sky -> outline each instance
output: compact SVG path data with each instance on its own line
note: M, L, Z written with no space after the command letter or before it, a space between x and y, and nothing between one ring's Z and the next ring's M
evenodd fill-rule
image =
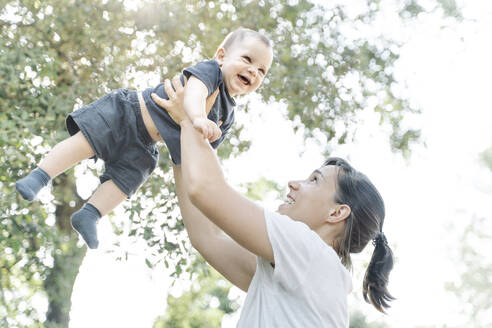
M364 311L370 320L387 322L390 327L412 328L420 326L436 326L446 324L450 327L463 327L462 305L443 288L446 282L456 281L458 273L453 251L459 247L458 235L474 215L492 218L492 174L479 162L479 153L492 145L492 109L489 103L492 49L492 2L475 0L462 3L465 21L457 23L438 21L434 16L421 16L417 22L405 24L395 23L391 9L373 25L374 31L382 30L404 43L395 70L398 81L406 85L406 93L410 100L422 109L422 113L405 123L421 128L424 143L414 146L409 161L391 152L388 145L387 128L378 125L378 117L368 110L362 113L354 142L334 148L332 155L345 157L358 169L368 175L384 197L387 211L384 230L396 256L396 263L390 277L389 291L397 298L387 316L383 316L370 306L361 302L362 273L356 269L353 279L354 291L350 296L349 303ZM115 239L108 220L102 219L99 225L100 245L98 250L88 252L76 281L73 294L70 327L151 327L156 317L164 313L168 290L177 296L188 285L184 279L171 288L168 273L161 266L152 271L147 268L142 255L144 243L133 245L134 252L126 262L117 262L112 254L105 253ZM252 111L238 114L236 119L247 126L244 136L252 140L251 149L237 158L223 163L224 171L231 184L237 186L264 176L286 187L289 180L304 178L322 163L321 148L316 142L303 140L301 131L293 133L291 123L284 119L285 108L259 104L253 99ZM368 252L355 257L355 266L361 267L373 250L368 245ZM275 211L278 204L273 193L261 204ZM225 319L221 327L235 327L239 312ZM98 181L89 179L89 187L81 185L79 189L82 194ZM245 294L234 288L231 292L244 298ZM491 253L483 255L492 263ZM492 325L492 313L488 313L488 321ZM116 215L123 215L121 210L116 210ZM76 172L83 172L83 164Z

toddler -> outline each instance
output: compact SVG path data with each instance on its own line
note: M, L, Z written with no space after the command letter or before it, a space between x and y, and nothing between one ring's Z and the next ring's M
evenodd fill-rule
M180 143L180 127L151 97L152 92L165 99L169 99L165 90L171 85L162 83L153 88L140 92L119 88L88 105L69 114L66 120L66 128L71 136L56 145L28 175L16 182L16 188L24 199L32 202L38 193L49 181L74 165L87 158L101 158L105 164L105 171L100 177L101 184L84 206L71 216L71 224L91 249L98 248L97 222L103 216L109 213L125 199L133 195L155 168L158 161L157 142L164 141L175 165L181 164ZM198 130L211 142L211 146L216 149L222 142L234 121L234 96L250 93L260 86L271 65L273 54L269 39L256 31L240 28L227 36L217 50L213 60L204 61L183 70L180 80L189 79L185 86L184 107L194 126ZM209 112L206 106L208 96L214 102Z

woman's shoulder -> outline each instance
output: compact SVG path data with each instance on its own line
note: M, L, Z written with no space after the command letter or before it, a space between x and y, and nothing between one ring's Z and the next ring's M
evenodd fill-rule
M272 229L280 230L279 233L286 233L293 234L294 240L301 239L307 239L315 241L317 245L322 246L322 245L332 248L324 242L318 234L309 227L306 223L299 221L294 220L288 216L275 212L265 210L265 218L267 226L267 229Z
M332 248L314 231L304 222L293 220L288 216L275 212L265 210L265 218L268 235L274 249L282 246L286 248L292 248L292 251L305 257L307 253L310 256L319 256L321 252L328 252L325 254L335 254ZM327 250L331 248L331 253Z
M268 231L273 230L277 230L283 234L289 234L291 238L290 241L294 243L301 243L305 245L304 247L308 247L315 250L322 256L338 265L338 264L344 268L345 268L341 262L340 258L334 248L323 240L321 237L304 222L294 220L287 216L276 212L265 210L265 218Z

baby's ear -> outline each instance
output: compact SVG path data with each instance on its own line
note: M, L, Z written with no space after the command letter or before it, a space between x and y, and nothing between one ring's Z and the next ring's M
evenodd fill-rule
M219 47L221 48L218 48L214 57L214 58L219 64L219 66L221 66L224 60L226 53L225 49L223 47Z

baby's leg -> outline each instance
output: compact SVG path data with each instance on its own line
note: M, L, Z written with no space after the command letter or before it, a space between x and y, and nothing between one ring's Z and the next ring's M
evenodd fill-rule
M74 135L57 144L40 163L38 167L42 168L52 179L57 176L74 165L85 159L94 156L94 152L84 135L79 131Z
M84 159L94 156L94 152L81 131L59 143L54 147L40 163L38 167L22 179L16 182L16 188L25 200L32 201L40 190L42 188L47 185L50 180L66 170Z
M120 190L112 180L108 180L99 186L99 187L86 204L78 211L73 214L71 218L72 226L82 237L90 249L98 248L97 228L96 225L100 217L109 213L117 206L127 198L127 195Z

